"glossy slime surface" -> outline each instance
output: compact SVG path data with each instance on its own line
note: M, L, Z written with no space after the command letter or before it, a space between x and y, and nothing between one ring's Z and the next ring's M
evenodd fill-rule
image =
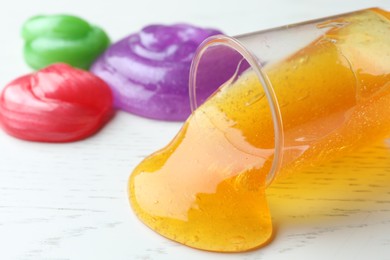
M110 88L100 79L91 73L78 69L73 68L65 64L56 64L50 66L35 73L23 76L14 80L5 87L0 96L0 124L6 132L18 138L32 141L53 142L67 142L74 141L85 138L93 134L101 128L104 123L106 123L112 114L112 94Z
M113 89L115 106L123 110L145 117L164 120L185 120L190 114L189 98L188 94L189 68L195 51L200 43L209 36L222 33L213 29L204 29L186 24L176 24L171 26L153 25L144 28L138 33L132 34L112 45L91 67L91 71L106 81ZM203 91L203 96L208 96L226 80L222 71L220 76L210 75L210 84Z
M274 136L272 120L267 99L257 78L253 71L248 71L231 84L227 83L205 103L195 111L172 142L168 146L148 157L135 168L129 180L129 196L132 207L139 218L152 229L166 237L192 247L212 251L233 252L249 250L266 244L272 237L272 222L265 195L265 179L273 160L274 150ZM281 105L286 142L283 148L285 157L279 176L310 166L329 158L334 158L358 147L386 138L390 132L390 121L388 117L390 110L390 39L388 35L390 30L389 13L374 9L343 17L342 25L329 29L324 35L296 53L279 63L263 67L272 83Z
M22 29L22 35L25 41L24 50L24 57L28 65L35 69L41 69L51 64L59 62L66 63L79 68L88 69L92 63L109 45L109 39L106 33L101 29L90 24L81 18L69 15L50 15L46 16L35 16L26 21Z

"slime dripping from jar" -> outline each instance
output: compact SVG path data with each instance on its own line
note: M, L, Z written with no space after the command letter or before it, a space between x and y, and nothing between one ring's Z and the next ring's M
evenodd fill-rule
M265 192L267 184L266 179L275 156L273 120L263 89L254 71L249 70L226 83L192 114L176 137L168 146L146 158L134 170L129 179L129 197L133 210L146 225L166 237L191 247L212 251L229 252L245 251L265 245L272 237L273 231L271 215L268 208ZM390 122L387 118L390 111L390 61L389 16L386 12L373 9L346 16L341 26L332 27L326 33L291 56L275 64L266 65L263 69L270 80L277 95L283 120L285 142L283 147L284 157L277 177L296 172L300 169L339 156L358 147L383 139L389 135Z

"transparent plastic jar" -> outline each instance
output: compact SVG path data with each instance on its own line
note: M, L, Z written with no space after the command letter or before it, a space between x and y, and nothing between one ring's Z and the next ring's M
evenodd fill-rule
M267 129L265 145L258 141L251 142L257 148L274 149L272 166L267 177L268 185L283 170L290 170L304 164L313 164L336 156L341 152L348 151L386 137L390 132L390 122L386 103L390 89L390 13L377 8L360 11L243 35L231 37L221 35L208 38L199 48L193 61L190 74L190 98L193 111L205 100L196 96L196 91L208 82L202 82L203 75L212 73L213 68L208 60L218 55L220 61L217 66L222 66L230 60L237 60L237 69L234 74L226 75L226 84L233 85L243 77L252 78L251 84L261 89L249 88L242 90L252 92L235 105L244 107L257 102L265 103L257 112L252 110L244 111L253 113L234 114L235 117L264 117L263 121L257 126L252 124L248 132ZM273 139L273 147L269 147L269 139Z

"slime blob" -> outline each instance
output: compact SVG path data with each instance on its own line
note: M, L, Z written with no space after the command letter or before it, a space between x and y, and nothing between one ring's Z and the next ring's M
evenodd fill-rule
M0 124L7 133L18 138L32 141L53 142L66 142L73 141L85 138L93 134L101 128L104 123L106 123L112 114L112 94L110 88L101 79L90 73L82 70L73 68L65 64L55 64L32 74L26 75L16 79L7 85L3 90L0 96Z
M157 25L151 25L144 28L138 33L132 34L111 45L101 57L91 66L91 71L106 81L113 90L114 98L114 105L118 108L145 117L163 120L184 120L189 116L190 112L188 93L189 71L194 52L202 41L209 36L222 33L217 30L211 29L204 29L185 24L176 24L171 26ZM223 66L226 72L221 71L218 75L210 75L209 82L202 90L201 96L207 97L226 80L223 75L235 70L234 61L232 58L232 66Z
M35 16L26 21L22 29L22 35L25 41L24 50L24 57L28 65L35 69L40 69L54 63L61 62L83 69L88 69L92 63L109 45L109 38L103 30L95 26L91 25L81 18L69 15L50 15L48 16Z
M248 70L235 80L225 84L209 99L192 114L176 137L168 146L148 157L135 168L129 180L129 199L136 214L146 225L166 237L192 247L211 251L234 252L249 250L263 245L272 239L272 222L265 195L266 179L275 155L273 121L263 89L253 70ZM377 9L373 9L346 16L337 21L340 26L330 29L317 39L291 56L277 63L267 65L263 68L277 94L283 120L285 142L283 148L283 158L278 177L331 158L342 155L346 152L385 138L390 132L390 52L390 30L389 15Z

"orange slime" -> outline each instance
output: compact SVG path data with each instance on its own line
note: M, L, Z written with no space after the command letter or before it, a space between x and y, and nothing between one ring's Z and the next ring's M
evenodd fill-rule
M136 167L129 180L129 198L134 211L143 222L161 235L189 246L206 250L226 252L244 251L264 245L272 238L272 222L265 195L266 177L272 164L274 153L274 129L267 99L254 72L248 71L232 83L227 83L205 103L192 114L176 137L168 146L148 157ZM281 108L285 140L280 176L337 156L341 156L344 152L385 138L390 131L390 49L390 18L388 13L378 9L371 9L319 25L324 28L334 22L342 26L331 27L324 35L290 57L276 64L266 66L264 70L272 83Z

